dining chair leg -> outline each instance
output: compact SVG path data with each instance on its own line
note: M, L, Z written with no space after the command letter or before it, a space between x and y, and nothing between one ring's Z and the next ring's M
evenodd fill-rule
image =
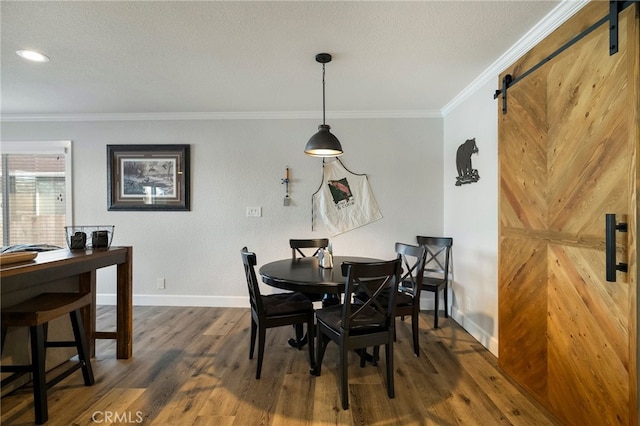
M348 380L348 352L345 344L340 344L340 361L339 359L340 388L342 404L342 409L347 410L349 405L348 401L349 397Z
M266 327L260 326L258 330L258 359L257 366L256 379L260 379L261 372L264 354L265 343L266 337Z
M366 363L366 354L367 348L363 348L358 351L360 358L360 367L363 368L365 367Z
M414 352L415 356L419 357L419 313L417 313L412 316L412 328L413 340Z
M30 327L31 345L31 351L33 370L33 391L35 415L35 424L41 424L47 422L48 418L47 389L45 371L45 352L44 329L43 325Z
M299 323L301 324L294 324L296 339L296 346L298 350L301 350L303 345L302 343L303 339L303 324Z
M380 346L375 346L373 350L373 360L372 362L373 366L377 366L377 362L379 358L380 348Z
M448 285L445 284L443 291L444 291L444 314L445 318L448 318L449 317L448 310L448 305L449 307L448 300Z
M439 301L439 292L437 289L435 292L434 317L434 328L438 328L438 321Z
M393 347L393 342L389 342L391 343L385 345L386 368L387 374L387 380L388 394L389 398L395 398L394 379L394 370Z
M307 331L309 350L310 370L314 375L315 373L316 364L315 359L315 335L314 331L315 327L314 323L313 314L309 319L307 326Z
M0 351L4 349L7 333L7 327L1 327L1 334L0 347Z
M318 344L316 362L315 375L320 377L321 373L321 367L325 351L329 341L330 341L329 337L325 335L321 332L319 327L317 328Z
M249 359L253 359L254 351L255 347L255 343L257 335L257 325L253 319L252 317L251 322L251 331L250 344L250 348Z
M69 313L71 320L79 361L82 366L81 368L85 385L88 386L94 385L95 381L91 364L88 346L85 336L81 313L80 309L77 309Z

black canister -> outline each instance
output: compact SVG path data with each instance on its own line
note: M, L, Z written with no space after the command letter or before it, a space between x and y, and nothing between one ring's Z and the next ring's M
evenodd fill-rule
M70 239L70 249L74 250L75 249L85 249L86 243L86 237L87 239L86 233L78 231L73 234Z
M93 231L92 234L92 248L107 248L108 246L108 231Z

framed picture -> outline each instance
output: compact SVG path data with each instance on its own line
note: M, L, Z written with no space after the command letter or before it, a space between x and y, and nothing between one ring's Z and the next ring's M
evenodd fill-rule
M107 145L107 172L108 210L151 211L190 211L190 145Z

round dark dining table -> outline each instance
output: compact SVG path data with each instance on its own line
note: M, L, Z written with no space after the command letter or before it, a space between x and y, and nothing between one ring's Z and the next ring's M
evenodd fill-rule
M277 288L309 294L339 294L344 292L346 277L342 275L341 264L346 261L355 262L380 262L380 259L350 256L333 256L333 268L319 268L317 257L305 257L280 260L265 264L258 270L264 283Z
M346 261L355 262L380 262L380 259L350 256L333 256L333 268L323 268L319 267L318 257L310 257L292 258L275 261L265 264L258 270L265 284L281 289L300 292L304 294L324 294L322 303L323 307L340 304L340 294L344 292L346 279L342 274L341 264ZM289 339L289 344L293 347L298 347L297 339ZM306 345L308 337L306 333L300 343Z

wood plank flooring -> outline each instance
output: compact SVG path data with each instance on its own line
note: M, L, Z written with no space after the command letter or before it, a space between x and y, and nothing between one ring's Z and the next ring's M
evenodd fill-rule
M49 425L107 425L111 424L248 426L253 425L492 425L557 425L556 421L518 386L497 368L497 359L451 319L441 319L441 329L432 329L433 313L421 313L421 355L417 359L412 352L410 322L398 320L397 341L395 348L395 399L388 399L386 392L384 355L377 366L359 367L359 360L355 354L349 359L350 409L342 411L337 382L337 346L332 343L327 349L320 378L309 375L308 350L298 351L288 346L287 341L293 334L291 326L267 330L267 340L261 380L255 380L256 359L248 360L250 315L248 309L228 308L154 307L134 307L134 357L129 360L116 360L114 341L98 340L93 366L97 384L91 387L84 387L79 371L49 391ZM33 401L30 387L26 386L2 398L1 425L33 425ZM115 328L114 307L101 305L98 310L99 329Z

